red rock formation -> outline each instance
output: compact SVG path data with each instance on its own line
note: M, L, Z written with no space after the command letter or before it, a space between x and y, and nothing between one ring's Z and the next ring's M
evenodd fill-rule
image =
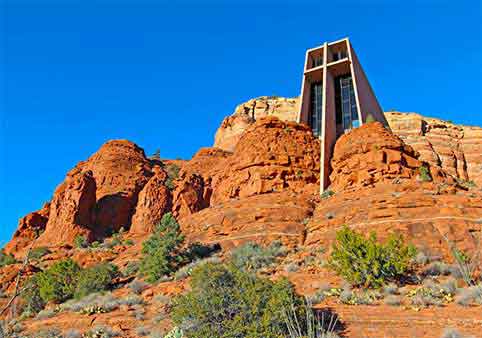
M206 186L203 177L197 174L192 174L188 176L185 176L177 183L176 188L173 194L173 198L174 202L173 207L173 213L176 218L183 217L199 211L209 206L212 190L210 186Z
M379 122L366 124L349 132L338 139L331 162L332 170L330 177L331 182L330 189L340 191L356 187L371 186L379 182L416 178L419 174L419 169L424 164L416 158L420 155L404 143L401 139L390 132ZM431 173L434 180L440 180L446 177L445 173L434 168Z
M152 175L150 162L145 156L143 149L131 142L126 140L114 140L106 143L93 155L85 162L81 162L76 169L87 170L91 170L97 184L96 197L97 201L94 213L94 223L99 230L106 230L110 228L114 230L129 226L135 207L139 193Z
M87 171L73 176L68 176L62 184L58 186L51 201L49 217L45 230L39 238L35 241L35 246L46 246L66 244L70 244L76 236L81 235L92 237L93 224L92 211L95 205L96 201L95 195L96 191L96 184L91 171Z
M250 241L268 244L275 240L280 240L286 245L290 247L304 243L304 228L303 221L310 217L315 207L310 194L299 194L286 191L279 193L273 193L230 200L222 204L207 208L199 212L180 219L181 228L191 242L218 243L225 249L231 248Z
M292 98L270 97L264 96L250 100L237 106L233 115L226 117L223 121L215 136L214 148L215 147L228 151L233 151L243 132L259 118L267 116L274 116L286 121L295 121L299 108L299 103L297 98Z
M8 253L18 253L28 246L44 231L47 224L49 213L50 207L50 203L46 203L43 208L37 211L28 214L20 219L17 230L15 232L12 239L5 247L5 251Z
M316 190L319 178L320 142L313 137L310 129L306 126L291 122L284 122L274 117L266 117L260 119L245 131L232 156L228 159L224 170L213 183L214 187L212 203L218 203L236 197L243 197L289 189L293 191Z
M132 218L132 223L130 232L134 234L144 234L153 232L154 228L160 221L163 215L171 209L172 202L171 193L165 185L165 183L167 176L163 170L158 169L157 173L151 178L140 192L135 212Z
M482 128L458 125L438 119L424 117L415 113L386 112L385 115L392 131L401 138L407 145L411 145L421 155L419 159L429 163L434 166L439 166L448 173L459 179L472 181L482 187ZM214 146L232 152L245 130L259 118L268 115L276 116L285 121L294 121L299 108L299 99L273 98L262 97L253 99L239 105L233 114L225 119L217 131L215 139Z
M179 178L175 181L176 185L173 195L173 212L176 217L183 217L198 211L210 205L213 189L212 184L223 171L226 165L227 160L232 154L217 148L202 148L195 154L191 160L183 164L179 173Z

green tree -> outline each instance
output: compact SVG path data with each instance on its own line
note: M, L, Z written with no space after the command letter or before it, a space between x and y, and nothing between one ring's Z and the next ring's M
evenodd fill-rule
M174 272L179 265L186 260L180 249L184 241L184 237L180 231L180 227L172 213L166 213L162 218L160 223L156 228L154 234L147 240L143 244L142 252L143 256L140 265L140 272L148 277L145 279L149 282L155 282L165 275Z
M172 317L175 324L183 328L187 337L194 338L242 338L246 337L255 338L277 338L286 337L287 329L284 311L292 308L299 312L302 303L300 298L295 295L292 285L285 279L274 282L237 269L233 265L228 266L221 264L207 263L196 268L193 272L191 282L191 291L174 299Z
M119 276L119 272L118 267L110 263L100 263L100 264L84 269L80 273L76 287L75 294L75 298L80 298L85 296L91 293L102 291L108 289L112 282L115 277Z
M39 288L39 296L46 302L53 301L58 302L62 302L72 297L76 289L77 283L81 269L77 263L71 259L67 259L55 263L45 271L41 272L36 275L37 281L36 281Z

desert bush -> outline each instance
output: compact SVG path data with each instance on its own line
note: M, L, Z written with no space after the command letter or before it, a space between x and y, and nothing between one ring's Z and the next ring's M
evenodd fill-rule
M191 291L184 295L178 296L174 301L172 312L172 318L175 324L182 328L188 337L197 338L209 337L214 338L227 337L276 338L288 332L284 322L282 309L293 306L297 310L302 301L296 296L290 283L284 279L274 282L261 278L230 265L208 263L198 267L193 272L191 282Z
M221 259L219 257L213 256L215 257L210 257L202 259L196 260L182 267L174 273L174 280L179 281L177 280L182 280L190 276L195 268L201 265L208 263L220 263Z
M138 279L134 280L130 283L128 285L129 289L133 291L136 294L140 294L147 288L148 284L140 280L136 280Z
M116 337L120 336L120 334L112 329L112 328L102 325L93 328L88 331L84 334L84 338L107 338Z
M446 328L442 334L441 338L463 338L463 335L457 330L453 328Z
M144 304L144 302L143 298L137 295L133 294L130 294L125 297L119 300L121 304L130 306Z
M29 258L33 260L38 260L48 253L50 253L50 250L46 247L40 247L33 249L30 251Z
M112 311L116 309L121 305L121 301L113 296L111 293L102 294L98 293L93 293L78 300L74 299L68 301L60 305L60 309L63 311L67 311L78 312L86 314L103 313L107 313Z
M71 259L67 259L55 263L46 270L37 274L37 284L39 288L40 297L46 302L52 301L61 302L73 297L81 269L77 263Z
M285 319L285 324L288 330L287 338L339 338L336 333L338 321L338 317L332 314L325 316L324 312L317 312L312 309L312 304L308 299L303 306L305 317L301 318L298 313L299 312L292 309L284 309L283 311Z
M181 254L180 249L185 237L181 234L179 225L171 213L166 213L162 218L160 223L156 228L154 234L147 240L143 244L142 252L143 256L140 265L140 271L145 275L148 282L154 282L158 280L163 276L173 273L179 265L187 259Z
M362 285L366 287L378 287L391 280L395 280L402 276L410 270L411 266L411 260L415 256L416 252L414 247L410 245L406 246L400 236L392 235L386 243L379 243L374 232L367 238L359 234L345 226L342 230L338 231L336 235L336 242L333 246L333 250L329 260L329 266L346 280L354 285Z
M401 300L400 297L395 295L391 294L384 299L384 303L391 306L398 306L401 304Z
M151 332L149 328L144 326L140 326L135 329L137 336L148 336Z
M418 168L418 172L420 180L423 182L428 182L432 181L432 177L431 177L429 169L426 166L422 166Z
M79 248L85 248L89 247L89 242L86 236L80 235L79 235L74 238L74 247Z
M183 330L177 327L175 327L163 338L183 338L184 336Z
M82 336L80 332L78 330L74 329L69 329L65 334L65 338L81 338Z
M30 278L27 281L21 293L21 297L25 303L23 311L27 314L31 315L32 314L37 313L43 309L46 303L41 296L38 281L39 274L35 274Z
M329 198L330 197L334 195L335 193L331 190L326 190L319 196L323 199Z
M178 178L180 169L180 167L175 164L169 164L164 167L168 176L166 180L165 185L168 189L173 190L175 187L174 181Z
M111 284L113 279L119 275L118 267L110 263L100 263L100 264L81 270L76 286L75 295L76 298L80 298L92 293L102 291L108 289Z
M423 271L422 275L425 276L432 276L449 275L451 271L451 267L447 264L439 261L437 261L430 263L430 265Z
M284 255L285 251L281 244L279 241L275 241L269 247L264 247L256 243L251 242L234 249L231 254L231 263L239 269L251 272L254 272L262 268L268 267L275 263L280 256Z
M4 266L17 263L17 262L13 255L11 254L6 254L2 248L0 251L0 267L4 267Z
M37 314L36 319L41 320L50 318L55 316L58 313L53 309L43 309Z
M140 262L138 261L130 261L122 272L122 274L124 277L128 277L134 275L136 275L140 268Z
M482 305L482 284L477 285L469 287L459 290L456 299L455 297L455 302L460 305L465 306L469 306L473 304L475 304Z
M385 285L383 288L384 293L387 295L394 295L398 293L398 287L395 283L392 283Z
M35 338L63 338L63 336L60 330L56 328L49 328L40 331L36 333Z
M454 294L445 289L439 284L431 280L425 280L423 286L419 288L410 290L407 295L412 305L419 307L427 307L432 305L439 306L443 305L445 303L449 303L453 301Z

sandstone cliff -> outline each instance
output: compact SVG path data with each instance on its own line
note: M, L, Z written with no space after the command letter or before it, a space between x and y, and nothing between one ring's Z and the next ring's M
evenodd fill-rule
M427 118L415 113L387 112L385 114L392 131L407 144L420 153L420 160L440 167L448 173L461 180L472 181L478 185L482 185L482 128L458 125L435 118ZM231 116L225 118L217 132L215 138L214 146L229 151L233 151L242 134L247 127L260 117L268 115L275 116L286 121L295 121L299 105L299 98L276 98L260 97L239 105Z

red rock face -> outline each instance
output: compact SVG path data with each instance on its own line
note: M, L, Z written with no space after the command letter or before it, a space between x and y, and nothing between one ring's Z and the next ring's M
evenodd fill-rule
M106 229L117 230L123 227L128 228L137 202L138 195L141 190L148 181L152 175L150 162L145 156L143 149L131 142L126 140L114 140L106 143L92 156L85 162L80 163L77 168L84 170L91 170L97 184L96 197L97 200L93 217L95 226L101 230Z
M233 115L226 117L216 133L215 138L214 147L229 151L233 151L243 132L258 119L267 116L274 116L286 121L295 121L299 108L299 100L295 98L269 97L265 96L250 100L237 106Z
M171 209L172 202L171 193L165 185L165 181L167 176L165 172L160 170L159 172L152 177L140 192L135 212L132 218L132 223L130 232L134 234L145 234L152 233L155 227L160 221L163 215Z
M219 243L225 250L250 241L266 244L270 244L274 240L281 240L285 245L292 247L303 243L305 235L303 221L312 215L315 205L310 194L300 194L287 191L279 193L273 193L247 197L240 199L232 199L222 204L210 207L196 213L180 219L181 228L191 242L214 243Z
M390 132L379 122L366 124L349 132L338 139L331 162L332 170L330 177L331 182L330 189L339 191L373 185L380 182L391 182L395 180L403 180L416 178L419 174L419 168L424 164L417 159L420 155L398 137ZM445 173L434 168L431 173L434 180L440 180L446 177Z
M173 215L177 218L187 216L199 211L209 206L212 191L210 187L205 185L203 177L197 174L193 174L184 176L177 184L173 196L174 201L173 210Z
M285 190L299 191L310 190L315 191L319 183L320 147L319 141L313 137L310 129L306 126L290 122L284 122L274 117L266 117L260 119L246 130L236 147L233 154L226 163L224 171L215 179L212 203L219 203L229 199Z
M68 176L62 184L58 186L51 201L49 217L44 233L36 240L35 246L45 246L66 244L70 244L76 236L83 235L83 236L92 237L93 225L92 211L95 206L96 200L95 196L96 190L96 184L91 171L87 171L73 176Z
M17 253L21 251L30 245L32 241L39 237L41 233L45 230L47 224L49 213L50 203L46 203L41 210L27 214L27 215L20 219L17 230L14 234L12 239L5 247L5 251L8 253Z
M309 246L318 246L321 242L326 248L330 248L335 239L336 233L345 224L359 232L366 234L374 231L382 241L392 233L400 233L407 241L412 243L420 249L424 249L435 255L444 255L446 260L450 260L449 245L446 239L456 244L459 249L472 251L477 248L476 236L482 232L482 226L479 221L482 214L482 195L469 192L459 191L455 193L440 193L435 185L422 187L415 183L406 182L398 185L387 183L379 184L375 187L368 187L350 192L341 192L321 201L317 206L313 217L307 225L307 238L305 244Z
M440 167L447 173L459 179L472 181L482 187L482 128L458 125L438 119L424 117L415 113L386 112L385 115L392 131L403 140L406 144L411 146L421 154L419 160L427 162L436 167ZM236 108L234 113L223 121L216 134L214 146L232 152L246 129L258 119L264 116L275 116L285 121L295 121L299 107L299 98L288 99L283 97L275 98L262 97L253 99L241 104Z
M482 128L458 125L438 119L427 118L415 113L410 113L388 112L385 115L393 132L398 135L407 143L420 153L420 159L429 163L435 166L440 166L444 171L453 176L462 180L473 180L478 186L482 186Z

